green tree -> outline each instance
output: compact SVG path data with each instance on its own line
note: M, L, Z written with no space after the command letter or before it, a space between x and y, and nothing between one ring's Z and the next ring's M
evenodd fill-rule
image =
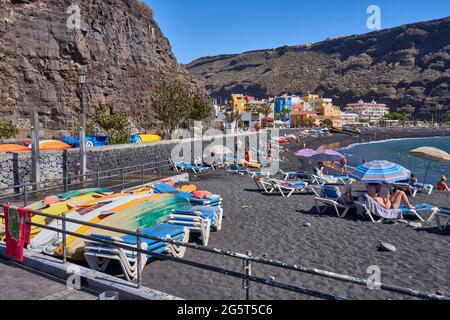
M233 134L235 132L237 123L241 120L242 116L241 112L239 110L232 108L234 107L229 106L227 109L226 114L227 120L231 125L231 130Z
M115 113L113 112L108 112L108 108L106 104L100 103L94 115L91 119L87 129L88 134L98 134L98 128L100 128L110 137L109 144L124 144L130 142L130 132L129 123L128 119L124 113L120 112Z
M385 115L384 118L388 120L402 120L400 121L406 120L406 115L401 113L393 112L390 113Z
M334 126L333 125L333 123L332 119L327 118L323 120L323 124L328 127Z
M266 104L262 107L261 112L264 116L265 118L269 117L270 113L271 115L273 111L271 104Z
M195 92L190 95L190 107L189 105L190 113L189 118L193 120L200 121L205 119L211 116L212 110L212 104L205 98L200 94L197 92Z
M198 120L202 120L211 115L212 109L212 105L201 95L198 92L190 90L185 84L177 80L164 77L158 83L155 89L155 93L156 97L153 109L155 113L155 118L163 123L163 135L169 137L171 133L180 128L181 125L189 119Z
M0 138L8 139L13 138L14 138L19 134L19 130L17 126L15 125L10 121L8 122L0 123Z
M282 109L281 114L283 119L286 120L290 117L289 116L290 112L288 108L287 109L286 107Z

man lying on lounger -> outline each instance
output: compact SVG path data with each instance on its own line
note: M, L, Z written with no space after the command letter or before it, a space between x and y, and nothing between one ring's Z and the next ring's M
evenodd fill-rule
M410 209L414 209L414 206L410 202L405 192L400 190L398 190L391 194L390 190L385 186L381 186L381 187L377 184L367 184L366 190L369 196L377 203L382 207L386 209L399 209L403 202L406 206L406 207Z

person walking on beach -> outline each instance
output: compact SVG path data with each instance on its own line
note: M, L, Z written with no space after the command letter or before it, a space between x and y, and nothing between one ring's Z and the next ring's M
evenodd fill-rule
M440 180L437 185L438 191L450 192L450 188L448 186L446 182L446 176L442 176Z
M348 174L348 170L347 165L348 165L348 161L346 157L345 157L340 160L341 172L344 175Z

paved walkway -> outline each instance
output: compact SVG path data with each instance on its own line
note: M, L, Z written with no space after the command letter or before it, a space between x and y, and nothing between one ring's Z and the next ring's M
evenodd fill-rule
M0 300L95 300L99 296L92 292L88 292L70 289L61 281L39 273L33 270L24 267L14 262L0 259L0 281L2 289L0 292Z

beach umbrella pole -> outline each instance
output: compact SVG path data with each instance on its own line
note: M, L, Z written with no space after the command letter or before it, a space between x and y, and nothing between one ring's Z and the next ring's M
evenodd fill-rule
M424 179L423 184L427 183L426 182L427 177L431 162L431 160L429 160L428 163Z

